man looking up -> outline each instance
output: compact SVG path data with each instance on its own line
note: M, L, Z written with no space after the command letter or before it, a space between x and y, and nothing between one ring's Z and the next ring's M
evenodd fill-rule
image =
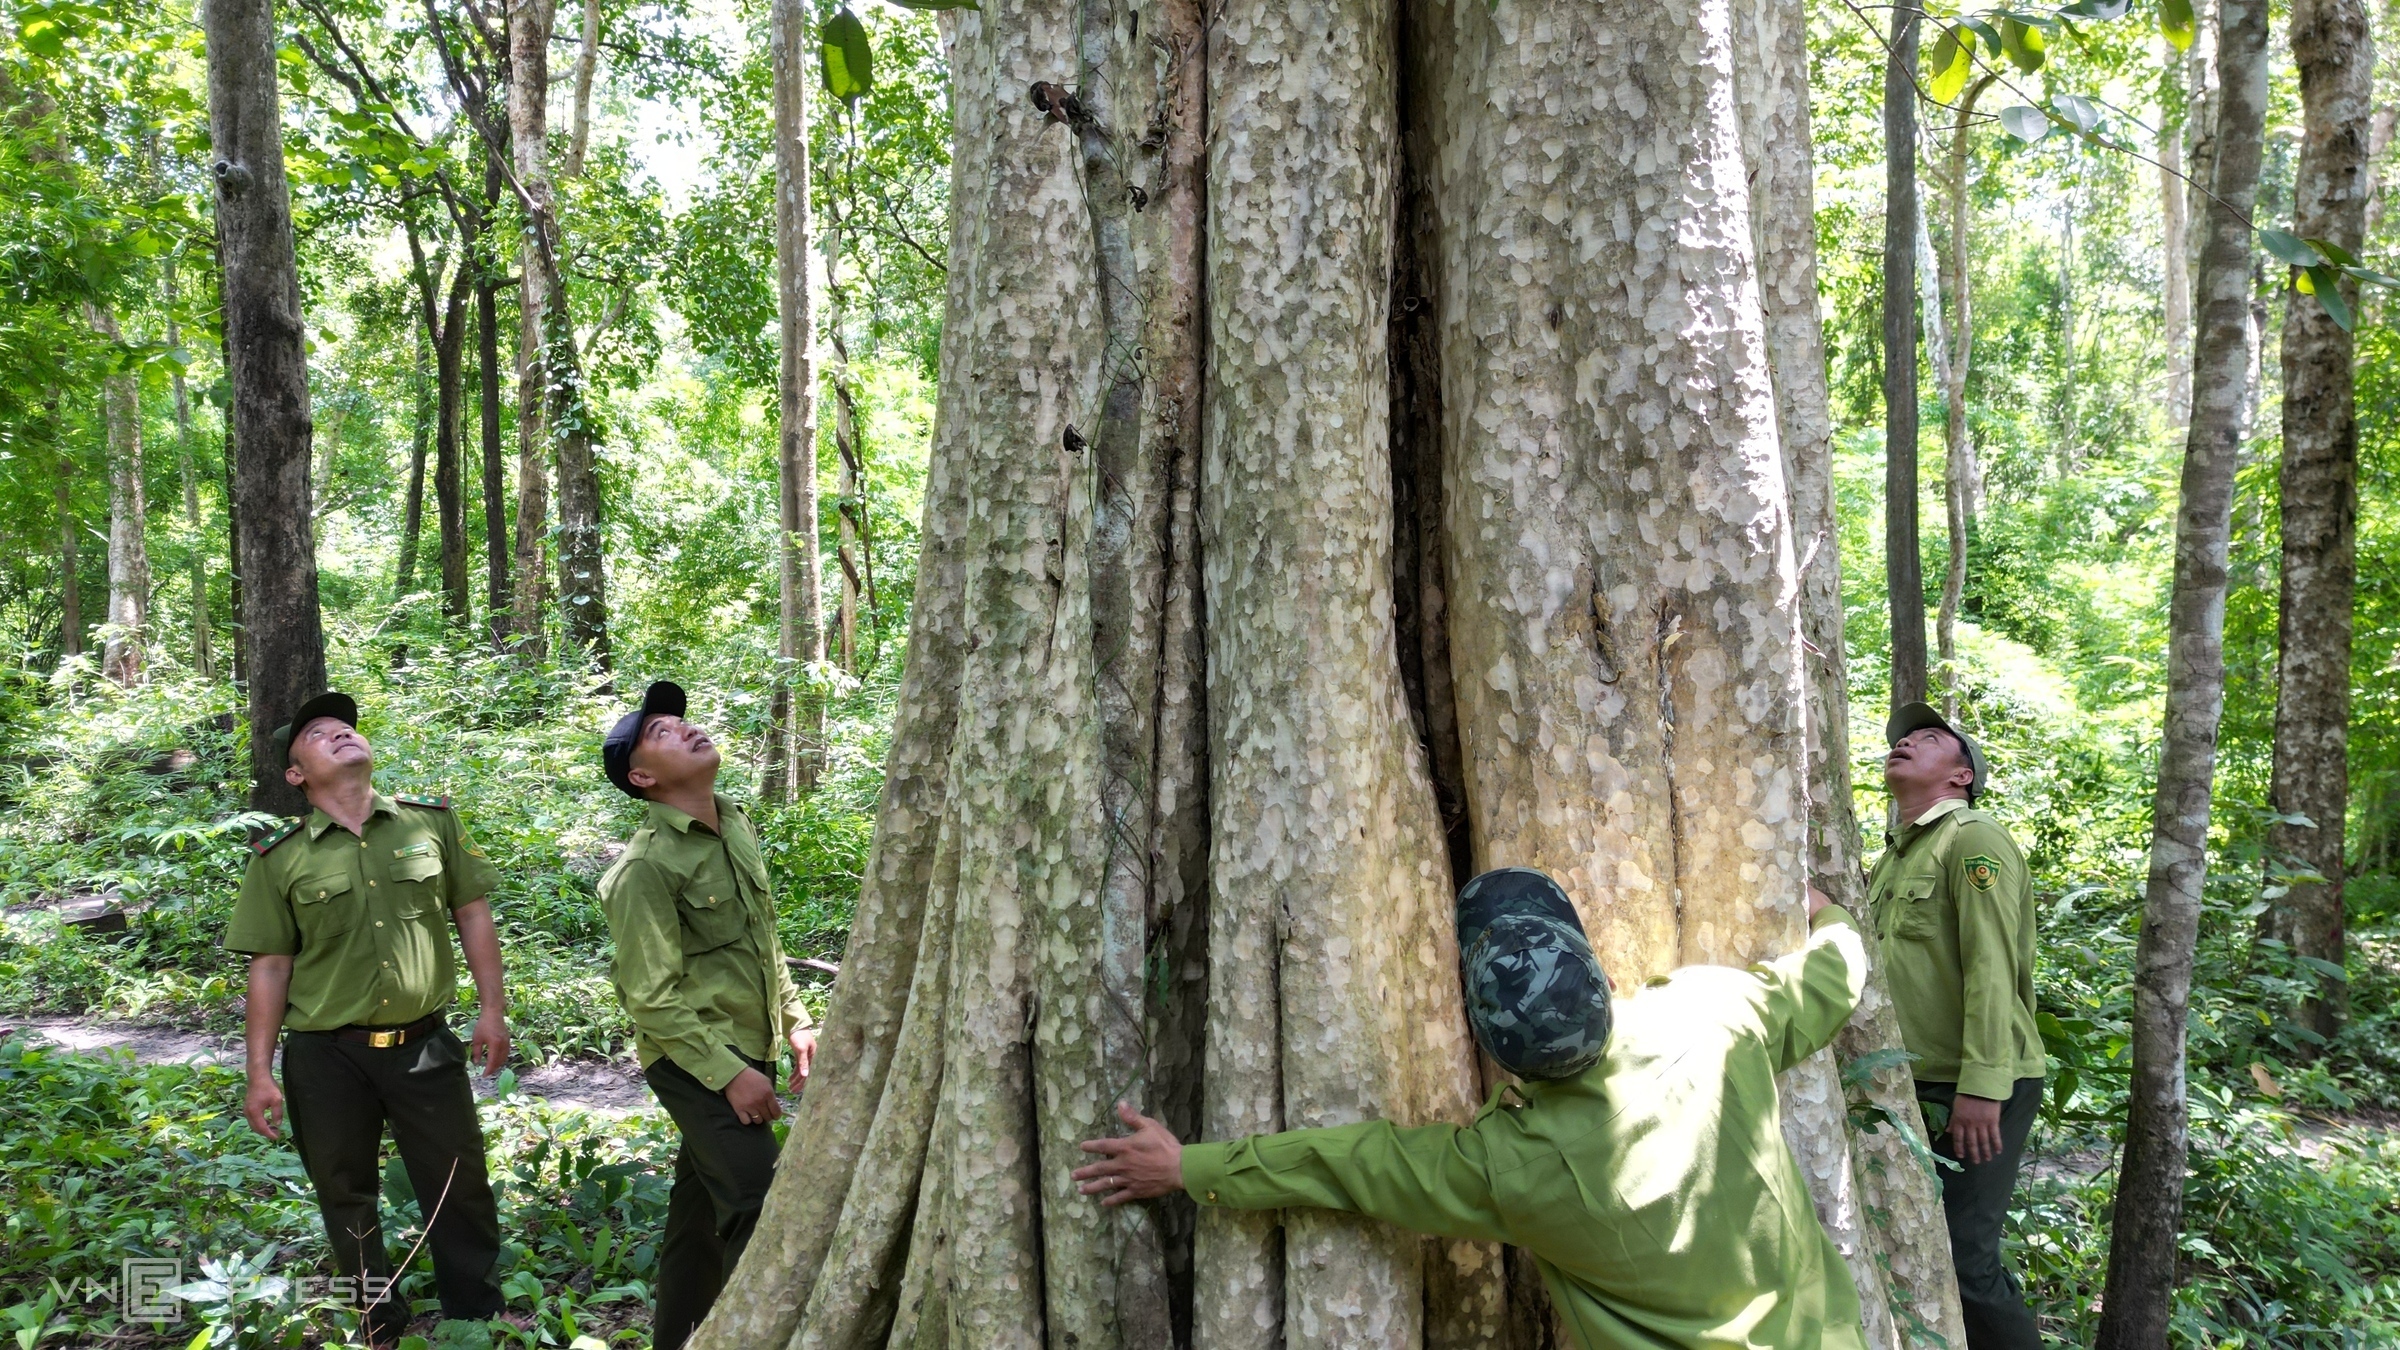
M487 895L497 876L443 796L386 796L372 787L372 752L351 697L330 691L307 701L273 737L286 756L286 781L302 788L312 811L255 842L224 945L251 955L246 1005L247 1117L255 1130L272 1139L288 1111L294 1141L315 1190L336 1269L359 1288L370 1343L394 1344L409 1321L406 1304L388 1293L393 1267L380 1230L380 1143L387 1122L423 1212L444 1318L483 1320L500 1314L506 1302L496 1280L499 1225L466 1067L471 1060L495 1076L509 1055L501 954ZM448 927L455 926L477 991L478 1014L469 1045L462 1046L444 1016L457 987ZM278 1032L283 1033L282 1087L273 1075Z
M612 977L635 1031L644 1075L682 1134L659 1259L654 1324L655 1350L677 1350L706 1315L749 1240L773 1176L778 1148L770 1123L782 1115L773 1080L779 1040L792 1048L795 1078L806 1080L813 1059L814 1034L780 950L771 888L755 829L743 808L714 791L722 756L704 730L685 719L686 697L681 687L662 681L650 685L639 708L622 716L603 741L603 764L611 783L649 805L645 822L600 882L599 892L615 944Z
M2035 921L2027 869L2016 844L2000 823L1972 806L1988 775L1981 748L1927 704L1911 703L1895 711L1888 724L1885 775L1900 825L1869 877L1869 907L1926 1119L1940 1151L1963 1165L1940 1173L1970 1350L2040 1350L2040 1334L2016 1280L2001 1259L2000 1241L2021 1155L2040 1103L2047 1061L2035 1017Z
M1304 1206L1350 1211L1434 1235L1513 1243L1534 1254L1555 1307L1580 1347L1631 1350L1864 1350L1860 1305L1844 1260L1823 1228L1781 1129L1775 1075L1826 1045L1853 1010L1866 974L1864 950L1845 913L1809 891L1812 937L1803 950L1753 968L1687 967L1625 999L1614 1031L1608 988L1568 896L1544 873L1513 867L1480 875L1459 892L1457 922L1470 1025L1483 1050L1524 1083L1501 1086L1471 1124L1401 1127L1378 1121L1185 1146L1161 1123L1118 1105L1131 1136L1083 1143L1102 1159L1071 1174L1110 1206L1184 1189L1202 1204L1252 1210Z

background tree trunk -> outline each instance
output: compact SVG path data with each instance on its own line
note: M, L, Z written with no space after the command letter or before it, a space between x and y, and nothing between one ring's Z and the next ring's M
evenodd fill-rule
M188 580L191 596L191 635L194 673L205 681L215 679L205 530L192 451L192 418L183 364L170 363L170 376L177 433L178 465L189 545ZM170 349L180 349L178 270L175 255L169 253L164 265L165 340Z
M1969 85L1956 106L1942 182L1948 236L1938 269L1950 298L1951 314L1937 371L1944 398L1945 473L1944 490L1949 553L1937 614L1937 646L1943 669L1943 694L1946 716L1957 716L1957 665L1956 624L1962 602L1981 474L1968 426L1965 396L1973 349L1972 279L1969 246L1973 211L1968 195L1969 152L1975 105L1997 75L1985 74ZM1938 297L1926 312L1929 328L1939 310Z
M472 269L472 258L462 255L448 286L434 348L436 401L434 479L439 541L439 560L444 616L452 624L463 629L472 619L462 476L463 348L466 331L466 308Z
M2354 596L2358 434L2351 332L2336 324L2316 297L2288 291L2282 340L2281 578L2278 681L2271 802L2276 812L2310 821L2280 820L2269 828L2268 847L2327 880L2295 883L2261 915L2260 935L2285 942L2294 952L2340 966L2344 959L2343 869L2348 790L2347 742ZM2294 232L2357 253L2364 235L2375 52L2364 0L2301 0L2290 13L2290 41L2300 76L2305 128L2295 188ZM2300 1024L2330 1038L2346 1012L2346 983L2327 979L2322 994L2294 1011ZM2343 279L2342 299L2356 312L2356 284Z
M80 601L78 530L72 500L74 465L63 444L57 444L58 418L53 400L48 420L53 432L56 466L53 484L59 525L62 611L61 657L78 657L83 651L83 623Z
M410 382L413 403L409 465L404 502L403 521L393 599L396 604L414 590L415 568L421 542L425 478L434 414L428 355L429 341L425 329L420 325L415 337L415 360ZM429 288L431 283L423 276L423 260L419 258L419 285Z
M491 207L499 200L502 188L496 151L483 146L481 156L484 167L482 190L471 217L476 224L469 254L475 268L478 401L487 578L486 604L490 639L496 648L504 646L511 630L510 542L505 489L505 464L501 423L498 293L501 282L498 259L485 228Z
M512 616L521 654L537 662L547 653L546 611L548 574L545 546L550 525L545 404L548 385L544 332L550 277L542 265L538 220L529 220L519 252L518 418L517 508ZM516 183L536 203L548 197L547 143L548 43L555 16L555 0L508 0L506 13L509 56L507 112Z
M545 122L543 140L518 146L519 174L525 192L528 226L538 245L531 261L546 273L542 286L541 362L547 391L544 425L551 438L557 478L558 600L566 644L591 666L606 672L612 664L607 608L603 509L597 462L598 427L585 397L581 347L564 270L565 245L547 165ZM576 121L578 134L588 135L588 81L597 56L598 10L586 7L587 60L578 69ZM539 6L538 26L546 43L554 22L556 0L528 0L522 11L529 15ZM565 167L569 177L582 175L581 155L571 155ZM546 61L540 73L543 89L547 87ZM526 177L526 163L534 166L534 176Z
M573 178L582 176L588 149L592 93L600 53L599 46L602 23L602 0L583 0L581 38L574 78L570 120L570 140L562 170L564 177Z
M2182 431L2188 423L2191 400L2191 285L2187 169L2184 161L2188 119L2198 111L2191 101L2198 95L2186 92L2185 55L2168 46L2162 96L2165 107L2158 138L2162 223L2163 310L2166 423L2170 431Z
M807 85L809 57L807 12L801 0L775 0L770 11L776 166L775 223L779 334L778 415L779 657L767 753L766 797L774 799L811 792L822 767L822 704L808 670L824 658L816 472L815 378L811 353L814 331L808 283L810 249Z
M1914 274L1918 205L1915 86L1922 9L1905 1L1892 11L1892 39L1885 70L1883 116L1886 174L1882 309L1883 390L1886 467L1886 578L1891 627L1890 696L1893 706L1924 699L1927 687L1924 599L1919 522L1916 282Z
M301 305L281 145L274 20L271 0L212 0L204 12L217 229L224 279L224 328L233 403L230 419L239 448L232 510L239 535L239 564L253 766L253 808L296 813L301 795L283 781L281 760L267 734L326 683L311 512L311 433Z
M862 603L871 610L876 606L873 582L872 538L869 526L863 458L844 331L847 310L838 266L843 253L843 218L837 213L834 218L834 244L826 253L826 287L830 309L828 329L833 358L827 377L835 399L835 445L839 461L837 562L842 574L837 626L840 639L840 667L854 675L862 669L858 629Z
M2099 1343L2103 1350L2164 1350L2175 1279L2187 1146L2185 1027L2204 878L2215 747L2223 700L2223 629L2233 477L2242 449L2238 423L2247 383L2244 338L2250 299L2250 217L2257 193L2267 90L2267 6L2264 0L2219 0L2217 60L2220 79L2210 206L2195 287L2200 304L2195 346L2195 396L2178 508L2164 732L2160 750L2148 889L2135 960L2132 1099L2117 1193Z
M152 577L146 543L147 518L138 373L121 369L107 376L102 386L109 475L110 523L107 554L109 593L103 632L102 674L124 688L139 685L145 678L148 608ZM113 313L96 305L89 310L93 327L113 345L124 341Z

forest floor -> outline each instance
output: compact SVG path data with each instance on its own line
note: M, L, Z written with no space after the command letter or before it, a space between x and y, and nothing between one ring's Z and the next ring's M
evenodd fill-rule
M242 1037L194 1031L186 1027L63 1016L38 1016L0 1024L0 1037L14 1030L26 1031L69 1052L100 1055L129 1051L138 1064L218 1064L239 1069L244 1059ZM641 1074L623 1062L580 1057L533 1065L514 1065L516 1094L545 1102L549 1107L618 1116L643 1108L652 1100ZM494 1096L496 1079L475 1075L470 1080L479 1098Z

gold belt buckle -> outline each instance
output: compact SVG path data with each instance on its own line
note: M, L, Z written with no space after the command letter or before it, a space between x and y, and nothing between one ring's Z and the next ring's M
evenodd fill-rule
M405 1029L369 1031L367 1043L374 1048L387 1048L404 1043L406 1038Z

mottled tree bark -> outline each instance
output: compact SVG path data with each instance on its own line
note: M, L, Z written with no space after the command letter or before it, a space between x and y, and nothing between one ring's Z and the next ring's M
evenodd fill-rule
M2345 959L2343 885L2352 622L2356 584L2357 443L2352 334L2334 322L2316 297L2288 291L2282 340L2283 394L2279 659L2271 803L2285 818L2269 828L2268 848L2327 880L2295 883L2261 915L2260 935L2285 942L2295 953L2340 965ZM2364 235L2374 51L2364 0L2300 0L2291 13L2290 39L2301 80L2305 134L2295 184L2295 233L2357 253ZM2293 1011L2301 1024L2329 1038L2346 1013L2346 983L2328 979L2321 994ZM2341 298L2356 311L2357 287L2345 278Z
M602 0L582 0L581 39L575 69L570 116L569 143L562 167L563 176L571 178L582 176L588 148L593 87L599 58L603 11Z
M2189 191L2186 180L2185 149L2187 121L2195 111L2186 92L2185 57L2170 46L2165 50L2165 109L2157 139L2161 197L2162 321L2164 345L2164 399L2167 428L2174 432L2186 428L2191 400L2191 261L2188 235Z
M505 455L502 438L497 294L500 286L498 261L484 228L490 206L499 199L501 188L498 162L489 146L480 153L485 165L481 196L472 205L470 216L475 225L469 254L475 268L479 432L487 578L486 599L489 636L495 647L505 646L511 627L510 541L505 486Z
M108 606L103 628L102 674L124 688L145 681L149 599L152 577L146 543L147 516L138 374L121 368L105 376L102 393L109 475ZM113 313L95 305L88 310L93 327L113 345L123 340Z
M822 703L807 669L824 659L816 471L815 377L811 349L814 334L808 278L810 252L807 86L810 58L806 7L798 0L776 0L771 7L771 45L774 106L776 263L779 325L778 427L779 669L773 695L766 763L766 794L771 801L812 791L822 766Z
M1801 14L1793 0L1693 0L1655 12L1538 14L1518 1L1352 0L1311 10L1232 0L1206 33L1191 0L1002 0L953 17L953 227L937 427L909 666L876 845L812 1083L756 1238L701 1336L710 1346L1514 1346L1542 1344L1535 1300L1510 1301L1504 1254L1317 1212L1098 1211L1065 1177L1117 1098L1157 1111L1188 1138L1378 1117L1465 1120L1479 1080L1460 1005L1450 900L1465 868L1532 862L1566 880L1621 982L1694 960L1745 962L1798 945L1820 768L1809 763L1809 700L1839 707L1838 576L1797 559L1785 439L1811 434L1812 529L1830 531L1829 422L1815 309ZM1908 1318L1958 1328L1932 1182L1885 1136L1855 1155L1830 1054L1786 1081L1788 1135L1889 1347ZM1830 694L1805 671L1803 579L1822 575L1834 619ZM1855 895L1857 843L1845 802L1825 809ZM1915 1119L1904 1071L1870 1086ZM1887 1001L1864 1035L1896 1044ZM1562 90L1639 89L1604 106Z
M1925 698L1928 680L1919 518L1916 282L1915 237L1919 207L1916 162L1916 72L1922 9L1904 1L1892 10L1892 36L1884 74L1883 128L1886 163L1885 221L1882 261L1882 388L1884 401L1886 585L1890 618L1890 698L1893 707Z
M326 683L311 512L311 435L303 320L282 151L272 0L212 0L204 12L217 234L223 273L225 347L232 393L231 436L239 445L232 510L239 543L239 575L253 766L253 808L292 814L302 805L300 793L282 780L283 763L267 734Z
M540 262L541 244L537 227L529 228L519 247L519 328L517 344L517 500L512 617L518 652L538 662L547 651L546 610L549 596L546 542L550 527L547 449L544 315L548 307L551 277ZM529 200L546 201L550 187L547 160L548 41L555 18L555 0L509 0L505 8L508 46L507 117L516 185Z
M2217 57L2219 79L2212 189L2195 287L2200 303L2195 349L2195 397L2181 483L2169 628L2168 691L2155 797L2150 871L2135 970L2131 1102L2116 1203L2099 1343L2103 1350L2164 1350L2175 1279L2188 1135L2185 1026L2204 877L2216 738L2223 705L2223 629L2233 477L2241 451L2239 423L2246 382L2244 338L2251 288L2249 217L2256 201L2267 91L2266 0L2219 0Z

